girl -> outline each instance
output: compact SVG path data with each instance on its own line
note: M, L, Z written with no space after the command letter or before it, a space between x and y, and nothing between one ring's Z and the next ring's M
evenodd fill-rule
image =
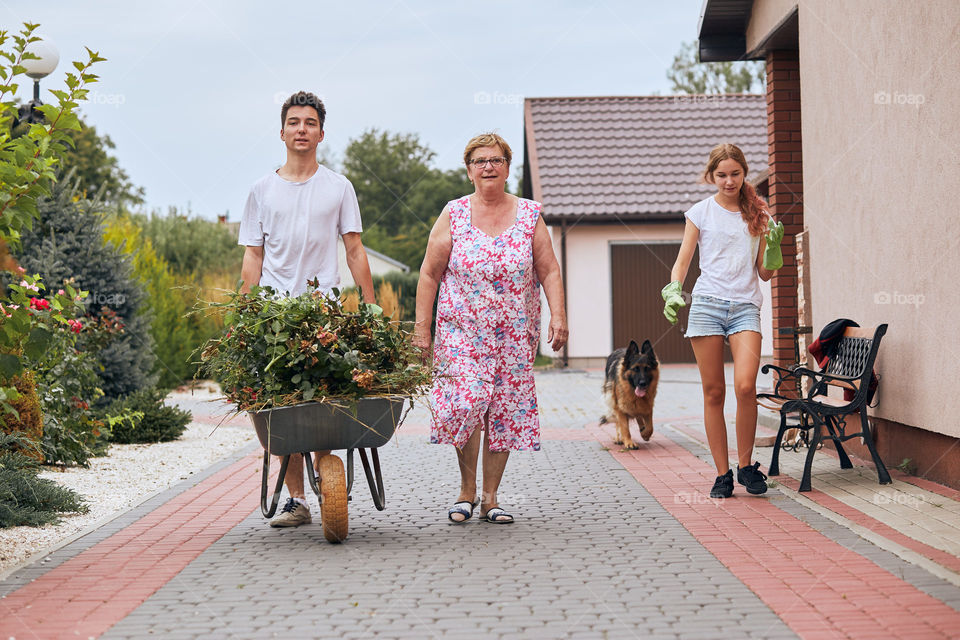
M761 347L760 310L762 299L758 278L768 281L782 264L780 245L783 235L783 225L773 221L765 203L745 180L748 167L742 151L732 144L720 144L711 151L703 176L705 181L717 187L717 194L695 204L685 215L686 225L681 247L671 273L671 282L661 290L665 303L664 315L675 325L677 308L685 306L681 291L695 248L699 246L701 271L693 290L686 337L690 338L702 381L705 430L718 475L710 494L711 498L729 498L733 492L733 472L729 465L727 435L723 414L725 391L723 356L724 338L729 342L734 362L734 384L737 401L736 430L738 459L737 480L752 494L762 494L767 490L766 477L759 469L759 462L751 464L757 421L756 386ZM759 252L761 235L765 242L765 251Z

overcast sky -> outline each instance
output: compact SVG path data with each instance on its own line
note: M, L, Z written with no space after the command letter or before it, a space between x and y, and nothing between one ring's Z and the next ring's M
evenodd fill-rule
M323 98L328 110L324 146L338 160L349 140L372 127L393 132L414 133L437 154L436 167L458 167L465 142L479 131L499 130L522 159L523 97L669 94L666 72L682 42L695 39L702 0L545 1L537 0L290 2L280 3L206 0L114 1L81 2L0 0L0 26L16 31L24 21L41 23L40 32L54 40L62 57L57 71L41 84L43 102L52 101L47 89L60 86L70 61L85 58L84 45L109 59L93 69L102 79L91 87L91 101L82 108L83 117L116 142L115 154L134 183L145 188L148 208L187 207L207 219L229 211L230 220L238 220L251 183L283 162L284 148L279 138L279 110L284 97L299 89L312 90Z

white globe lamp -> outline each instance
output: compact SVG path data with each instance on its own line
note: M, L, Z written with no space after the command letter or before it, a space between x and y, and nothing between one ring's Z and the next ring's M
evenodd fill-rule
M19 108L19 122L34 123L43 123L43 114L35 108L41 106L39 81L54 71L59 63L59 51L50 37L34 34L41 39L28 43L24 51L31 53L38 57L22 60L21 64L26 70L26 75L34 80L33 99Z

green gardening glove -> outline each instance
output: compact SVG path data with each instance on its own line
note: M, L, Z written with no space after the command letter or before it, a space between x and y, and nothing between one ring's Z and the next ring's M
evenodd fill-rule
M768 221L768 232L765 236L766 246L763 259L763 267L771 271L780 269L783 265L783 259L780 245L784 234L784 228L783 224L779 222L775 223L771 217Z
M677 309L687 306L682 294L681 283L678 281L673 281L667 285L662 289L661 294L665 302L664 315L672 325L676 325L677 321Z

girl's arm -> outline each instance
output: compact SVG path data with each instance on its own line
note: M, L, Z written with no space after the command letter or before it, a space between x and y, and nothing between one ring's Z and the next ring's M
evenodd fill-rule
M762 281L769 281L776 271L767 269L763 265L766 246L766 233L760 237L759 249L757 253L756 265L758 274ZM768 219L773 220L772 215L767 212Z
M696 249L699 236L699 230L690 220L686 220L684 234L680 249L676 260L671 272L671 282L676 281L682 284L686 277L694 252Z

